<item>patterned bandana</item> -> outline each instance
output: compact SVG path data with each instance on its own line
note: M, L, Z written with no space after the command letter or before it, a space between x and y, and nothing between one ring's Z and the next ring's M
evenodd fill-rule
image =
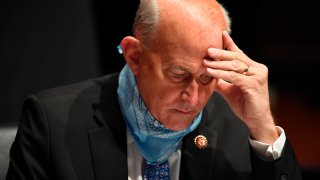
M121 110L124 118L126 122L128 128L134 140L143 156L149 164L158 164L163 162L169 158L169 156L179 148L181 144L181 139L186 135L194 130L199 124L201 120L202 114L202 110L198 115L190 126L185 129L180 131L176 131L166 128L157 120L151 115L143 101L139 93L138 89L136 85L135 78L130 69L126 64L120 73L119 80L119 86L117 92Z

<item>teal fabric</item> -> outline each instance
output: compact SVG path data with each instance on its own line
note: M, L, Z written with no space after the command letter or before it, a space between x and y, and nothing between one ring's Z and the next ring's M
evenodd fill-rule
M137 88L135 78L130 69L126 64L122 70L121 70L119 78L119 86L117 90L121 110L129 131L143 156L148 164L159 164L163 162L168 159L170 155L178 149L181 145L181 141L183 137L194 130L199 124L201 120L202 115L202 111L199 113L191 125L184 130L178 131L171 130L165 127L157 120L151 115L141 97Z

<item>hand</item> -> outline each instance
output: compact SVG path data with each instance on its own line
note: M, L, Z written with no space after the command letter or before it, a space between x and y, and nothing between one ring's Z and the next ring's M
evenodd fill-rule
M234 112L248 127L253 139L263 142L271 144L278 138L278 135L272 115L270 107L268 84L268 70L266 66L251 59L239 49L227 32L223 31L222 35L223 43L225 46L226 50L211 48L208 49L208 55L216 61L204 60L205 67L207 65L207 72L212 76L219 79L216 88L219 93L222 94Z

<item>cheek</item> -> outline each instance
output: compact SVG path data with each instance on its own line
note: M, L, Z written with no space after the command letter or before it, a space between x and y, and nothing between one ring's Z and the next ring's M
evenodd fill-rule
M158 119L167 119L169 114L167 113L171 110L169 109L174 109L179 103L179 97L172 88L160 88L161 86L156 90L154 89L152 90L153 96L148 98L149 100L149 105L148 107L150 112Z
M158 94L158 99L165 104L167 104L169 105L177 101L179 101L180 93L181 91L177 88L174 86L163 86L161 87L163 88L159 89Z
M165 80L158 77L158 76L150 78L152 76L147 76L149 77L141 77L140 80L140 93L149 109L153 112L157 111L161 111L168 108L171 108L175 103L178 100L179 94L175 87L168 85L168 84Z

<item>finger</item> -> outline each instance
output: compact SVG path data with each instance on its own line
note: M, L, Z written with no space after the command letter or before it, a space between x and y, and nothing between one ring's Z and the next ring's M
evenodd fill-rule
M237 46L227 31L223 31L222 34L223 38L222 36L224 47L225 49L233 52L234 59L239 60L247 64L250 64L250 66L252 62L250 58L248 58L246 54L244 54L242 50Z
M238 52L233 51L220 49L216 48L208 48L207 53L212 59L224 61L238 60L245 63L246 64L250 64L252 63L248 57L241 51L236 51Z
M238 60L224 61L212 61L204 60L204 65L211 68L215 69L219 69L227 71L234 71L241 74L246 73L244 74L248 73L249 69L249 66L242 62Z
M234 85L238 86L242 86L246 84L248 83L245 83L249 80L246 75L232 71L227 71L219 69L217 69L207 68L207 72L212 76L223 80L233 84Z
M238 56L239 55L235 54L235 52L227 50L220 49L216 48L208 48L208 51L207 52L210 57L214 59L217 59L223 61L227 61L234 60L238 59Z
M234 42L230 35L229 35L227 31L223 31L222 33L222 37L224 46L224 48L231 51L234 51L237 52L242 50L239 48L238 47Z
M225 98L227 94L231 94L229 93L233 90L232 89L234 86L230 83L224 80L220 79L217 81L216 88L215 90L221 94L222 94Z

